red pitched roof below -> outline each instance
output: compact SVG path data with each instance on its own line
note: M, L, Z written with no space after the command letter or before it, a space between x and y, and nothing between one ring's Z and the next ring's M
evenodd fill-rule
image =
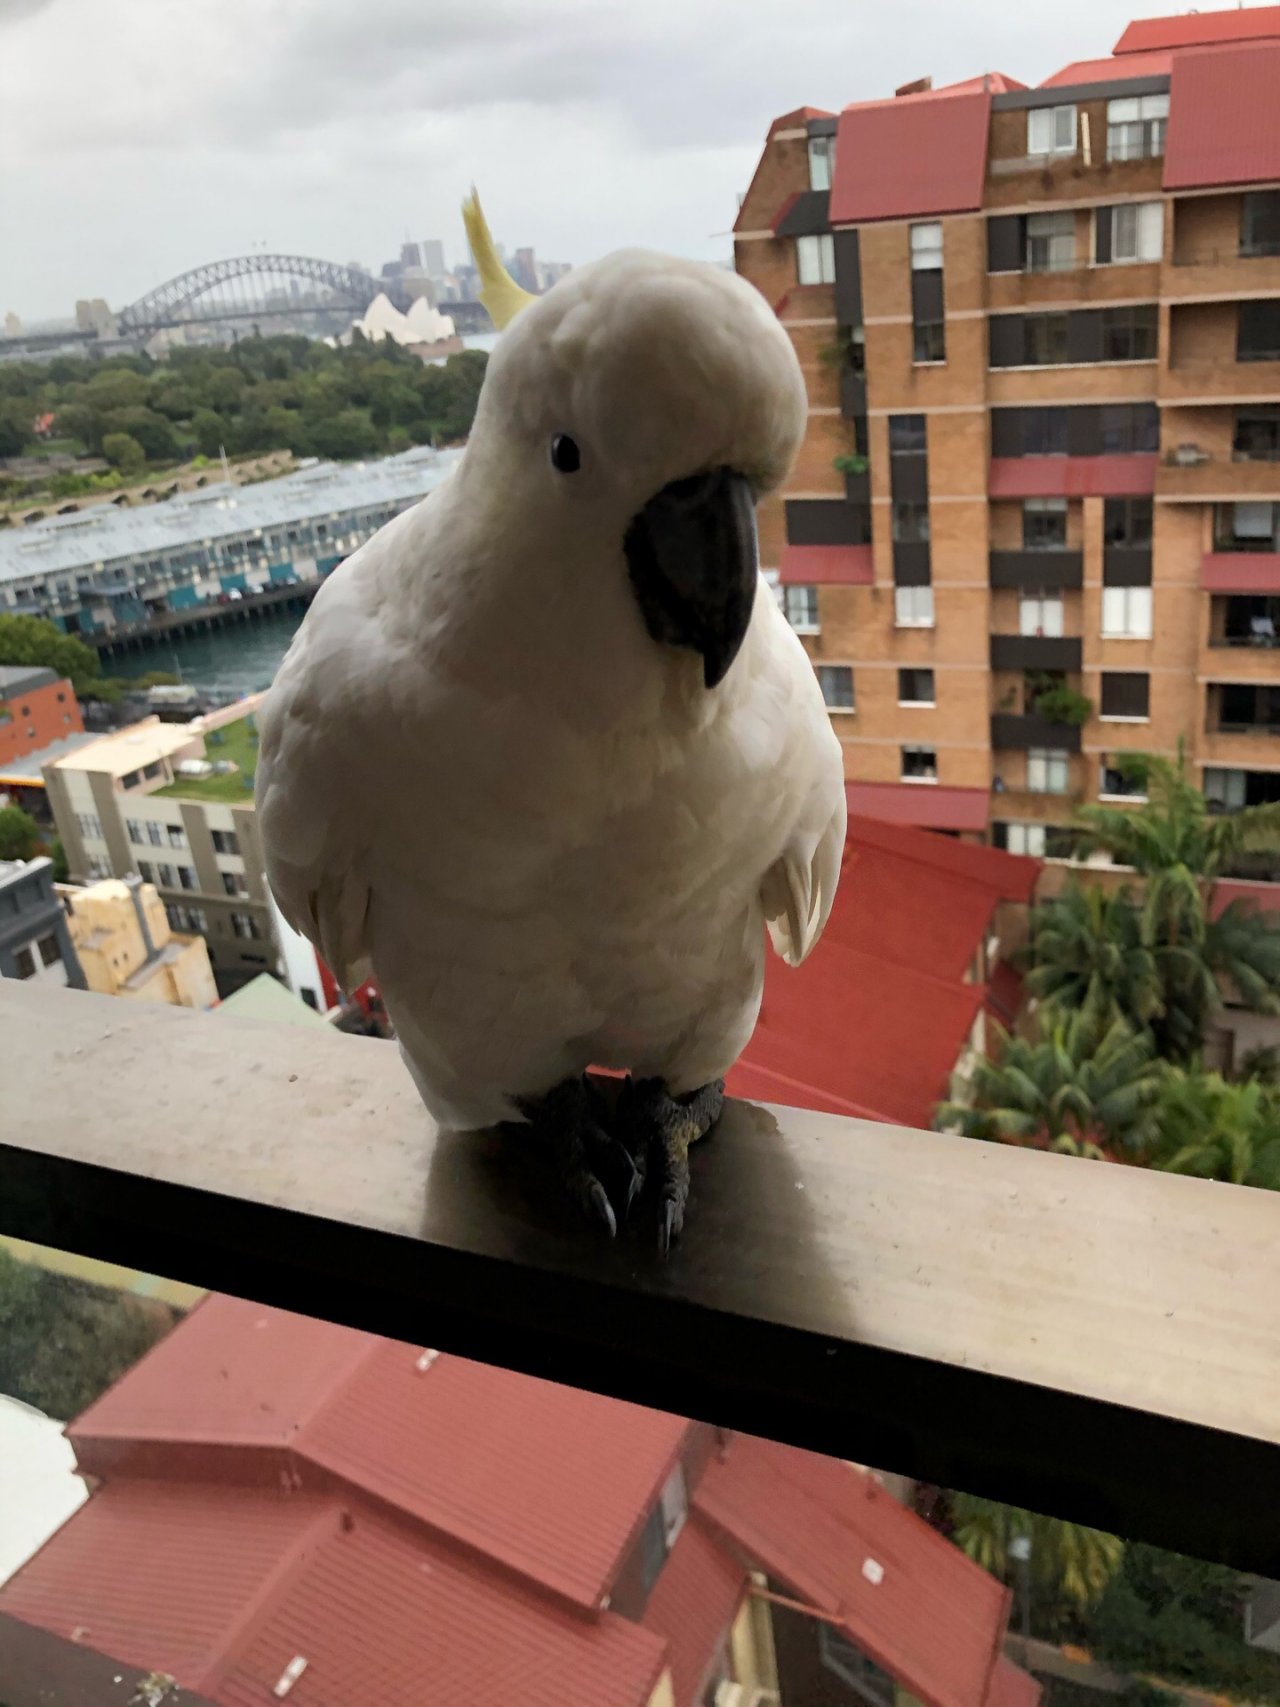
M1008 1591L863 1473L820 1457L740 1435L709 1468L695 1494L695 1509L791 1594L835 1619L857 1645L928 1707L985 1707L1004 1633L1009 1605Z
M990 798L988 790L905 783L854 783L846 785L849 812L929 829L980 832L986 828Z
M989 473L989 494L990 498L1120 496L1141 496L1154 494L1157 458L1153 452L1123 455L991 458Z
M1138 19L1129 23L1112 50L1117 55L1131 55L1154 49L1168 49L1280 37L1280 5L1205 12L1192 12L1162 17Z
M1253 41L1240 45L1177 54L1173 68L1163 181L1166 191L1280 180L1280 127L1276 114L1276 92L1280 85L1280 41ZM1259 11L1223 14L1229 18L1257 17ZM1274 16L1280 16L1280 8L1265 9Z
M783 547L779 578L782 585L871 585L874 579L871 545L805 546L788 544Z
M676 1707L699 1707L708 1675L742 1600L748 1580L746 1569L717 1544L694 1517L686 1523L660 1575L644 1613L643 1625L666 1640Z
M1043 1688L1032 1674L1021 1669L1001 1654L993 1670L991 1685L986 1700L986 1707L1038 1707Z
M1220 879L1215 882L1210 903L1211 918L1217 919L1233 901L1240 901L1246 906L1268 914L1280 912L1280 884L1239 880L1226 880Z
M980 209L985 175L991 94L982 90L969 93L934 92L851 106L843 111L838 122L836 168L828 214L833 225L930 216Z
M1071 63L1041 83L1040 88L1071 87L1115 80L1169 75L1173 57L1167 52L1150 52L1130 55L1123 59L1108 58Z
M1201 563L1201 584L1204 590L1233 593L1280 593L1280 553L1205 553Z

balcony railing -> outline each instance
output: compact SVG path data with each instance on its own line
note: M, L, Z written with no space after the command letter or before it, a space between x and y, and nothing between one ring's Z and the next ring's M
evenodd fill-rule
M993 670L1047 670L1079 672L1082 666L1082 640L1077 636L1036 636L1005 634L992 634L990 638L990 663Z
M1260 241L1248 244L1240 243L1224 245L1180 248L1176 246L1173 256L1173 266L1205 266L1229 264L1241 260L1260 259L1280 257L1280 242Z
M1028 750L1032 748L1044 748L1079 753L1081 746L1081 731L1078 725L1055 722L1034 713L996 712L991 717L991 744L995 750Z
M527 1143L433 1128L392 1045L313 1029L271 1026L0 980L0 1033L5 1041L0 1152L0 1232L198 1284L995 1497L1280 1577L1280 1538L1269 1499L1280 1451L1280 1258L1272 1193L825 1115L736 1103L692 1158L693 1206L685 1237L665 1263L647 1229L606 1244L570 1216Z

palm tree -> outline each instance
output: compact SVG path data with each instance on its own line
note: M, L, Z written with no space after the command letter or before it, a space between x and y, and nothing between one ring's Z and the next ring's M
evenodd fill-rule
M1139 1030L1163 1011L1163 995L1155 954L1142 933L1142 917L1127 888L1110 894L1099 885L1071 881L1058 898L1032 910L1030 939L1020 958L1028 968L1026 991L1039 1001L1065 1012L1078 1012L1099 1031L1120 1017Z
M1159 1104L1160 1138L1153 1165L1163 1170L1258 1187L1280 1189L1280 1096L1274 1087L1255 1080L1232 1084L1216 1073L1174 1071L1166 1073Z
M941 1103L936 1114L937 1125L982 1140L1053 1146L1066 1137L1079 1154L1085 1145L1118 1147L1136 1158L1145 1153L1158 1136L1155 1115L1163 1076L1150 1035L1134 1032L1122 1019L1114 1019L1103 1029L1080 1014L1056 1017L1049 1032L1035 1041L1010 1035L997 1028L997 1057L979 1060L973 1072L971 1100Z
M994 1576L1009 1584L1013 1568L1010 1544L1021 1536L1031 1540L1031 1573L1041 1588L1083 1608L1097 1601L1121 1562L1125 1545L1119 1538L1093 1529L968 1494L955 1493L951 1500L954 1540L968 1556Z

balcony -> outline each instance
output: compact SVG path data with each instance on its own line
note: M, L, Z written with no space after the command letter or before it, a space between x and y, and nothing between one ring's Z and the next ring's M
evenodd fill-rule
M1219 245L1192 243L1182 246L1175 238L1172 273L1168 280L1167 293L1175 297L1217 298L1221 300L1262 293L1280 296L1280 244L1262 243L1246 247L1240 244Z
M1163 403L1224 402L1239 398L1273 402L1280 394L1280 359L1242 362L1234 360L1234 351L1224 360L1191 360L1173 363L1159 371L1157 398Z
M990 665L993 670L1052 670L1078 673L1082 666L1082 642L1080 637L1029 635L994 634L990 638Z
M994 750L1052 749L1078 753L1081 749L1081 730L1078 725L1055 722L1034 713L996 712L991 716L991 743Z
M1280 673L1280 596L1227 595L1212 597L1210 603L1210 629L1208 646L1216 655L1212 667L1216 677L1225 667L1234 675L1246 676L1251 672ZM1220 656L1226 651L1231 657Z
M1156 495L1168 498L1213 500L1267 500L1280 497L1280 461L1234 455L1230 458L1210 456L1193 442L1161 457L1156 474Z
M1209 683L1206 695L1206 733L1210 736L1242 738L1246 743L1280 738L1280 687L1254 680ZM1252 675L1271 674L1254 668Z
M731 1104L714 1138L692 1156L696 1217L668 1263L634 1238L604 1245L545 1201L528 1149L432 1128L393 1047L328 1033L127 1004L0 981L0 1028L6 1040L4 1143L0 1143L0 1231L659 1407L999 1498L1270 1575L1280 1575L1273 1509L1264 1498L1280 1441L1274 1206L1266 1193L789 1109Z
M989 581L992 588L1011 588L1023 590L1074 590L1083 586L1083 556L1080 550L1061 548L1054 549L992 550L989 559Z

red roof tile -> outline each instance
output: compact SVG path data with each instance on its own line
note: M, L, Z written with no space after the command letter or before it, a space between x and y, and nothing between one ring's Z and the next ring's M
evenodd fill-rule
M779 578L782 585L804 584L813 585L871 585L874 579L871 545L809 546L786 544L783 549Z
M997 1582L863 1473L821 1457L740 1435L708 1469L693 1498L697 1512L791 1594L836 1619L856 1644L928 1707L985 1707L1006 1624L1010 1595Z
M1276 114L1276 92L1280 85L1280 41L1253 41L1242 45L1178 53L1173 67L1163 180L1166 191L1280 180L1280 127ZM1227 18L1257 17L1258 11L1223 14ZM1266 8L1273 17L1280 17L1280 8Z
M828 214L833 225L922 217L977 210L982 204L991 95L987 91L951 93L940 91L851 106L843 111L838 122L836 167Z
M1280 553L1205 553L1201 563L1201 586L1207 591L1245 593L1280 593Z
M1181 48L1218 43L1280 37L1280 5L1205 12L1194 11L1168 16L1133 20L1124 31L1112 51L1117 55L1130 56L1150 50Z
M644 1613L643 1624L666 1640L676 1707L699 1707L707 1678L740 1605L748 1581L746 1569L712 1540L695 1518L686 1523L660 1575Z
M1150 52L1130 55L1123 59L1110 58L1073 62L1042 82L1040 88L1071 87L1115 80L1169 75L1173 58L1168 52Z
M903 783L855 783L847 784L848 810L870 817L930 829L978 832L986 829L990 799L988 790Z
M990 498L1120 496L1140 496L1154 494L1157 458L1153 453L1102 456L1062 456L991 458L989 473L989 494Z

